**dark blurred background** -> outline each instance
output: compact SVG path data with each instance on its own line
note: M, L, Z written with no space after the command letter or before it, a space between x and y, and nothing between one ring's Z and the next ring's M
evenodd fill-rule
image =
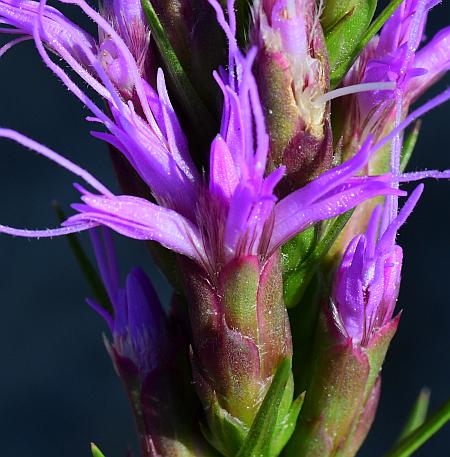
M108 457L123 457L128 446L135 447L134 430L127 403L103 346L101 334L107 330L105 324L85 303L84 298L89 292L65 239L29 240L1 235L0 240L0 300L1 320L0 343L0 457L76 457L89 456L88 442L95 441ZM398 306L404 310L399 329L384 364L382 399L374 427L360 455L367 457L380 457L395 440L420 389L426 385L432 390L431 409L438 407L450 394L449 376L450 322L450 246L448 227L450 220L450 183L429 181L419 206L401 231L399 240L405 251L402 289ZM86 168L106 184L114 188L115 182L105 146L89 136L89 126L84 120L87 112L39 60L32 43L23 43L0 59L0 125L16 129L45 144ZM55 226L57 221L50 202L57 200L65 209L79 197L71 185L73 177L59 167L6 140L1 140L0 169L0 223L29 228L45 228ZM410 169L450 168L449 104L427 115ZM146 268L158 287L162 300L167 303L171 292L140 243L116 237L124 274L131 266L138 264ZM450 427L446 427L416 454L423 457L450 456ZM427 30L430 36L450 21L450 1L432 10ZM94 33L94 28L74 9L64 10ZM442 90L450 82L448 76L432 93Z

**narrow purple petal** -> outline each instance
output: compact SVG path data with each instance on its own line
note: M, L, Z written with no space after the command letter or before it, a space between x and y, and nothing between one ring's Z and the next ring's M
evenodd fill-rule
M319 221L335 217L348 211L364 201L377 196L393 194L404 195L405 193L390 187L388 176L386 175L385 180L378 177L368 177L354 178L352 187L343 186L343 187L338 186L335 193L331 191L328 196L319 199L306 205L300 199L296 199L296 193L295 192L284 199L275 206L275 220L272 237L269 249L270 252L283 244L298 233L302 231L312 224Z
M127 329L135 357L141 370L148 373L157 363L160 348L163 344L163 333L165 316L158 298L154 289L146 274L140 268L136 268L131 271L127 277L126 285L127 321Z
M104 284L110 300L115 309L118 300L119 282L119 274L116 255L112 243L111 233L105 228L91 230L89 233L100 272L101 278Z
M238 176L236 167L227 144L219 134L214 140L211 146L210 157L210 171L209 188L212 195L217 195L226 203L230 201L238 183Z
M239 186L235 191L231 200L229 211L226 223L224 244L229 253L233 255L237 252L239 240L244 236L248 228L247 225L252 208L255 200L255 196L251 187L245 186Z
M356 155L349 160L336 167L324 173L307 185L297 190L280 201L277 206L282 206L287 205L290 200L302 201L305 205L316 200L332 190L336 186L346 182L351 177L364 167L372 154L371 143L370 136L365 142Z
M91 222L82 222L68 226L52 229L35 230L29 229L20 229L7 226L0 224L0 233L4 233L9 235L22 237L29 238L49 238L61 236L66 236L72 233L79 233L79 232L91 229L99 225L99 224L93 221Z
M0 48L0 58L9 50L16 45L22 42L31 40L33 38L26 36L22 37L20 37L12 40Z
M387 135L383 139L377 143L372 147L372 153L376 152L382 148L387 144L400 132L408 127L412 123L420 117L429 111L442 104L446 102L450 99L450 89L447 89L415 110L411 113L397 126Z
M381 205L377 205L374 209L370 218L366 232L367 248L369 255L372 256L375 254L375 250L378 238L379 226L383 209Z
M91 194L82 196L85 205L73 205L80 213L69 218L63 225L67 226L76 225L83 222L93 222L107 226L121 234L136 239L156 241L169 249L189 257L201 263L205 257L200 235L197 228L188 220L174 211L151 203L141 198L128 196L108 197Z
M382 235L379 241L378 245L378 249L384 250L395 243L396 233L405 222L412 212L416 205L420 197L423 192L424 186L423 184L419 184L412 193L404 205L396 218L392 222L385 232Z
M399 291L403 258L403 252L400 246L395 245L390 254L385 260L384 279L384 288L383 301L378 312L379 316L376 322L373 322L379 327L389 321L392 317L395 307Z
M364 307L356 305L364 301L364 285L362 281L363 277L364 261L364 253L366 245L366 238L362 236L357 244L352 261L346 270L343 280L344 284L344 296L348 305L346 309L339 308L340 315L349 336L353 338L361 338L364 330L364 325L365 311ZM342 298L336 297L337 303L341 304Z
M416 53L415 62L415 67L425 69L426 73L421 76L413 78L409 83L407 91L413 101L422 94L435 82L448 71L450 70L450 27L447 27L435 35L434 38Z
M95 301L89 298L86 299L87 304L105 320L110 330L112 331L114 323L114 320L110 313L102 306Z

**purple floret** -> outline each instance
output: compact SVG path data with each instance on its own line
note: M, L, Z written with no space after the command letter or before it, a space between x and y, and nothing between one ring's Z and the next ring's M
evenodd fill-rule
M379 205L374 210L366 232L355 237L348 246L335 277L332 298L332 304L336 309L335 315L340 322L340 326L348 337L352 339L354 343L365 345L369 342L371 335L390 321L393 314L399 290L403 255L402 250L394 241L398 230L405 222L413 210L423 190L423 185L419 185L412 194L397 216L384 233L379 234L382 209Z
M102 280L113 308L113 315L108 314L96 301L89 299L88 303L108 322L113 338L113 348L121 357L125 357L132 361L137 368L143 379L158 365L161 349L164 345L165 335L165 315L157 295L149 279L143 270L139 268L135 268L127 275L125 287L121 287L116 256L111 235L107 228L90 230L91 238Z

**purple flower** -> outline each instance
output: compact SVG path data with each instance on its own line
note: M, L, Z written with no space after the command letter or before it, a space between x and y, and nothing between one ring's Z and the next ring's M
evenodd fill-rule
M406 0L398 8L392 17L387 21L380 34L371 41L359 57L345 78L344 87L337 90L350 90L354 85L381 84L393 84L396 89L390 91L372 90L342 98L334 105L336 118L341 118L341 131L334 131L336 138L341 138L344 159L351 158L370 135L376 141L395 129L398 133L389 137L393 140L391 146L387 142L378 154L372 156L365 171L369 175L390 172L392 176L392 184L395 188L407 176L402 176L400 167L401 137L398 127L407 114L411 103L448 69L450 56L449 48L445 46L450 30L446 29L440 32L431 42L419 49L428 12L437 2L422 0ZM355 236L366 230L370 215L377 202L369 201L358 207L337 243L332 247L332 255L341 256L347 245ZM397 200L393 197L387 197L391 221L397 215ZM441 177L446 176L435 172L429 172L422 177L432 176ZM415 175L407 175L414 180Z
M437 33L430 42L417 51L414 62L416 67L424 70L422 75L418 75L410 80L407 89L408 97L413 101L421 95L435 82L450 70L450 27L446 27Z
M121 288L116 257L110 230L105 228L90 230L91 238L102 280L113 309L111 314L93 300L87 301L107 322L112 334L112 343L106 342L106 346L129 399L139 433L139 441L142 457L154 457L166 455L177 456L206 456L211 455L208 445L203 440L197 427L196 414L196 405L192 401L193 392L187 367L187 354L185 337L180 330L176 314L172 311L167 317L149 279L142 269L136 267L127 275L125 286Z
M88 299L88 303L106 320L111 331L113 339L113 348L120 357L130 360L136 366L142 381L153 370L158 367L165 343L166 333L166 318L157 295L149 279L143 270L139 268L135 268L127 275L125 287L121 287L116 256L111 235L108 229L91 229L90 234L102 280L113 308L113 315L109 314L105 309L93 300Z
M115 88L127 99L133 95L135 76L144 73L148 65L147 58L150 34L147 26L138 8L139 2L132 3L116 1L112 4L108 1L102 6L107 20L103 20L103 27L99 26L99 41L65 17L56 9L46 5L45 1L39 2L24 0L1 0L0 5L0 15L2 22L11 27L0 29L2 33L22 36L6 44L0 51L0 56L14 45L21 41L34 38L39 42L38 49L42 54L46 54L41 45L41 40L48 49L59 55L73 70L102 96L106 98L111 87L105 88L98 82L107 74ZM122 37L121 50L117 48L118 43L111 35ZM44 60L53 70L56 66L45 56ZM127 49L127 56L123 54Z
M150 31L139 0L105 0L101 5L101 13L113 27L117 34L121 37L133 56L140 74L145 75L149 75L149 55ZM120 91L124 98L129 99L133 98L134 85L132 76L128 70L127 63L122 54L118 49L115 42L103 28L99 27L99 43L98 54L104 68L112 82Z
M399 291L402 263L402 250L395 242L397 231L403 225L415 206L423 190L423 185L419 185L412 194L397 216L390 224L384 233L379 233L382 209L379 205L374 210L366 232L354 238L350 243L344 255L335 277L332 298L332 306L334 310L334 314L344 335L352 339L355 344L367 345L372 335L391 320Z
M223 69L215 78L223 92L224 102L221 129L211 146L209 185L205 185L190 157L186 140L169 99L162 71L158 72L156 93L140 75L138 65L129 49L110 24L82 0L69 0L77 5L107 33L126 64L140 105L139 113L135 110L133 102L124 100L99 62L100 57L87 47L85 34L78 42L73 34L73 48L80 46L89 63L96 71L96 80L75 65L72 58L65 59L66 51L60 54L108 103L113 118L108 116L76 86L66 73L50 59L43 45L42 36L53 31L44 27L44 3L32 8L28 21L39 52L46 63L62 80L74 94L90 108L98 122L110 132L93 134L114 145L128 160L151 189L156 203L132 196L115 196L94 178L51 151L11 130L1 130L0 135L11 138L40 152L87 179L99 194L92 193L79 186L83 203L73 206L79 212L63 224L67 232L83 230L98 225L104 225L131 238L153 240L196 261L209 272L218 271L219 267L238 256L255 255L267 258L279 247L293 236L315 222L341 214L370 197L395 192L389 186L389 176L369 177L355 177L374 150L369 141L353 159L325 173L316 180L278 202L273 191L283 175L283 167L265 176L268 147L268 138L255 82L251 69L256 50L252 49L245 58L237 48L232 14L228 25L219 4L212 2L220 23L228 38L230 47L228 75ZM8 16L3 12L3 20L11 22L15 8L20 11L21 2L14 2L12 7L8 2ZM64 228L53 231L37 231L34 236L52 236L65 233ZM17 235L32 236L32 232L1 227L2 231ZM59 26L68 25L58 12ZM54 40L48 39L50 47ZM4 2L0 2L5 12Z
M420 49L428 11L439 2L434 0L406 0L398 8L394 14L386 23L379 36L373 39L363 52L345 78L344 85L378 82L395 82L397 91L371 91L358 94L349 103L342 101L350 112L347 116L349 125L347 136L357 139L356 145L362 143L370 132L378 138L391 128L395 121L396 99L401 91L402 100L400 117L404 115L413 101L425 91L450 68L450 48L448 44L450 28L443 29L427 44ZM344 145L351 139L344 138Z

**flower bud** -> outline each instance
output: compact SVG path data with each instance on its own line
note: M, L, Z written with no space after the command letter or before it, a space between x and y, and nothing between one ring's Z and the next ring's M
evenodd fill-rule
M112 342L105 342L117 373L123 384L131 405L139 434L139 440L142 457L177 456L189 457L213 455L196 428L195 408L195 395L190 386L186 341L174 316L167 317L161 305L150 281L142 270L135 268L128 274L125 287L120 289L116 262L109 233L105 231L102 239L95 231L91 234L101 274L113 311L113 316L108 313L98 304L89 299L89 304L104 317L112 331Z
M251 425L269 387L273 376L280 362L292 354L291 340L288 317L283 303L281 271L278 256L274 255L262 265L257 256L248 256L233 260L223 267L218 276L216 284L212 284L198 268L190 263L185 263L186 289L190 297L190 318L193 335L192 362L196 388L206 412L209 429L209 440L225 455L235 455ZM285 398L278 415L277 428L286 415L292 402L293 386L291 378L285 392ZM237 439L229 439L234 434Z
M330 167L332 159L332 142L327 103L319 99L329 88L327 54L315 2L308 0L255 1L255 25L252 33L253 41L258 45L259 49L254 68L270 138L270 153L268 166L269 172L281 165L286 165L287 176L282 184L284 192L299 188Z
M363 441L370 427L374 417L379 394L379 372L386 352L397 326L397 318L374 332L367 345L358 344L345 334L337 320L332 306L324 306L317 329L314 351L313 366L306 392L305 401L302 408L296 430L286 449L286 456L307 455L313 457L351 457L355 455Z
M312 369L306 388L305 400L294 436L288 447L288 455L328 456L351 457L355 455L363 441L373 420L379 394L379 373L391 340L395 333L399 318L392 318L399 290L402 261L402 250L395 243L396 232L412 211L422 191L421 185L413 193L395 220L381 234L381 206L374 210L366 233L355 237L349 245L335 275L330 301L323 304L316 331Z

